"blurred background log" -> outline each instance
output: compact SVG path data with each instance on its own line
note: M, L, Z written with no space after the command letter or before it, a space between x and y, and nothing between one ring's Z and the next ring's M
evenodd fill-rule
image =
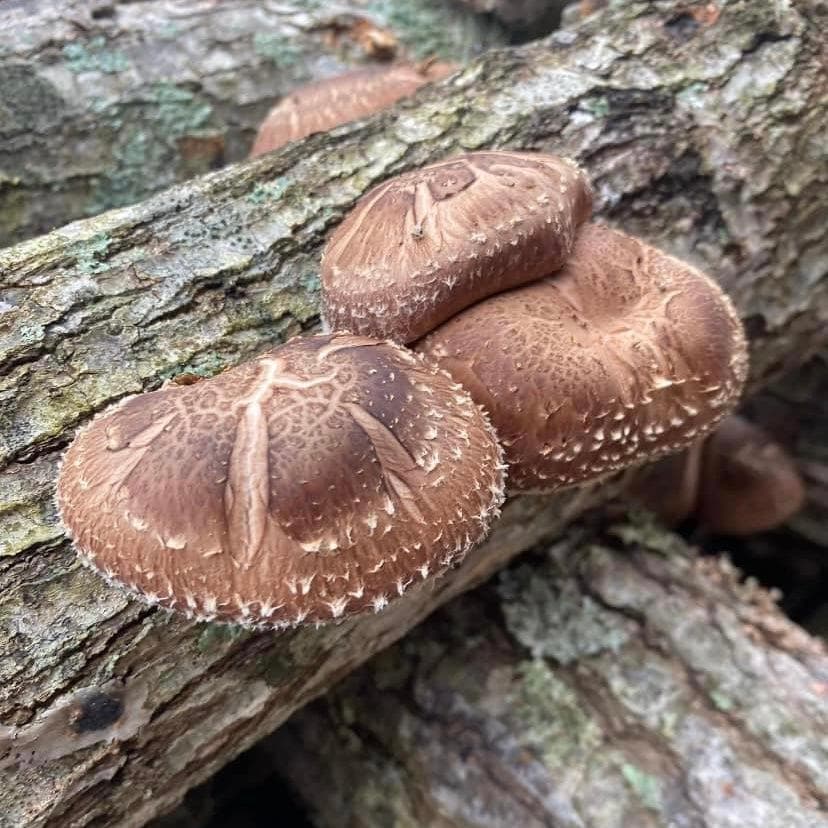
M293 0L260 2L251 0L5 0L0 15L0 248L74 220L138 201L172 184L246 156L257 125L275 100L299 84L338 73L346 68L404 57L423 58L435 55L461 62L508 39L503 25L447 0Z
M828 276L823 237L828 204L821 24L816 2L785 9L734 0L715 13L681 10L672 3L617 4L536 46L494 52L392 111L178 186L145 202L89 219L0 252L0 720L2 724L0 816L9 825L140 825L169 808L186 792L450 598L487 577L516 553L566 529L585 508L608 496L608 489L512 502L490 543L450 576L377 616L334 627L277 636L192 624L138 604L79 568L55 518L51 495L57 459L78 425L113 401L183 372L212 374L317 323L319 252L326 234L361 193L382 178L460 150L487 147L529 148L570 154L586 165L596 186L599 215L697 264L719 278L734 298L750 333L755 391L818 351L828 335Z

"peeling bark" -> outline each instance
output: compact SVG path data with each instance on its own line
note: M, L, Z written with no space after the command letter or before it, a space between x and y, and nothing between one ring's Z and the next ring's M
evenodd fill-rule
M291 145L283 151L184 183L146 202L88 219L0 253L0 717L7 742L0 791L0 825L139 825L173 805L184 793L445 601L487 577L516 553L563 529L606 494L606 488L553 498L512 500L490 542L450 575L378 615L330 628L274 636L192 624L143 607L78 568L56 520L51 495L58 456L76 428L108 403L185 371L208 376L316 323L319 254L325 235L363 191L383 178L467 147L509 147L564 152L584 162L595 182L600 215L714 273L734 297L751 334L753 388L807 357L826 340L828 266L823 238L828 206L822 25L814 2L786 8L731 0L712 23L681 22L672 3L619 4L536 46L493 53L387 114ZM72 743L78 721L99 721L87 711L87 698L98 698L97 709L124 711L121 718Z
M501 27L445 0L297 0L261 2L250 0L131 0L7 0L0 7L0 248L71 221L139 201L174 183L245 157L257 126L275 100L299 84L338 73L350 67L400 56L425 57L436 55L461 62L506 39Z

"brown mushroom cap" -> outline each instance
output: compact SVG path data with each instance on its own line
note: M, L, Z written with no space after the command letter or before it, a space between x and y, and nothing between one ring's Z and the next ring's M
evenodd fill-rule
M598 224L583 225L564 270L542 281L487 299L453 318L421 342L417 349L435 358L488 411L507 454L510 489L548 491L598 477L683 448L712 427L734 405L745 379L747 359L743 330L730 301L713 281L684 263L638 240Z
M65 455L58 483L58 505L82 559L110 579L124 585L151 601L198 617L277 627L309 621L324 621L382 607L412 584L447 569L483 538L502 500L504 466L492 428L466 392L433 364L395 345L342 334L298 339L211 379L131 397L95 419L76 439Z
M785 522L802 507L806 496L803 482L792 460L782 447L760 428L741 417L733 416L727 418L708 439L704 449L698 506L698 520L710 531L724 534L743 535L769 530Z
M454 64L432 61L416 64L404 63L387 66L376 66L349 71L337 76L310 83L291 92L272 109L261 125L250 153L252 157L274 150L288 143L373 114L412 94L424 84L442 79L456 70Z
M333 329L412 342L463 309L492 294L535 280L560 267L570 253L576 228L589 217L592 205L591 188L585 175L571 160L539 153L486 151L471 153L433 164L386 181L363 196L330 238L323 253L321 273L326 320Z

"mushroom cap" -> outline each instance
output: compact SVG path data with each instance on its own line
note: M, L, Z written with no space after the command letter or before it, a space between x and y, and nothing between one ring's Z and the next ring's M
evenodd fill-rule
M746 344L741 324L729 299L713 281L690 266L634 238L597 224L583 225L570 258L562 271L541 281L485 300L447 322L418 345L418 350L436 359L489 414L506 451L510 489L549 491L583 482L681 449L706 432L732 408L742 388L747 370Z
M414 93L420 86L444 78L457 69L453 64L433 61L416 64L408 63L361 68L302 86L286 95L270 112L260 127L250 153L251 157L272 151L292 141L296 141L313 133L327 131L335 127L373 114Z
M724 420L705 443L698 506L698 519L711 532L735 535L745 535L769 530L785 522L802 507L805 499L804 485L793 461L784 449L759 427L739 416L731 416Z
M344 335L302 337L211 379L130 397L93 420L68 449L62 464L57 491L59 511L84 563L149 600L200 618L276 627L329 620L382 607L412 584L447 569L483 538L503 498L503 458L490 424L465 391L432 363L393 344Z
M386 181L364 195L331 236L323 252L321 274L326 320L331 328L410 343L460 311L489 295L533 281L559 268L570 254L576 228L591 215L592 193L586 175L569 159L540 153L485 151L466 154L427 166Z

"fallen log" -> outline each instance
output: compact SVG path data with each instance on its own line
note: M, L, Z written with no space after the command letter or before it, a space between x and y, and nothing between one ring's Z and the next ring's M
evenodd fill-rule
M184 372L209 375L316 323L318 257L325 235L364 189L388 176L468 147L511 147L563 152L578 158L591 171L602 217L713 272L733 296L751 335L753 389L803 359L825 342L828 282L821 240L827 201L825 147L819 140L827 109L821 93L821 27L815 5L803 3L786 11L733 0L714 19L676 10L672 3L615 6L536 46L495 52L387 114L288 146L280 152L191 181L140 204L79 222L0 253L0 719L3 730L0 812L9 825L139 825L171 807L182 795L373 653L385 647L449 598L480 582L520 551L562 531L612 487L549 498L512 500L491 540L450 575L377 615L334 627L274 635L192 624L140 605L79 568L56 521L52 499L55 466L74 429L110 402Z
M354 0L327 2L250 2L246 0L175 2L168 0L13 0L0 8L0 248L74 220L138 201L174 183L246 157L257 126L275 100L300 84L355 67L404 56L419 58L438 56L461 62L507 39L502 27L462 7L437 0L397 0L368 4Z
M726 559L700 558L676 536L652 525L624 523L604 532L582 527L502 573L488 585L451 603L406 637L296 716L257 748L260 766L277 768L303 800L316 828L340 826L345 813L363 828L390 824L472 828L497 825L619 828L662 825L809 828L828 825L828 769L822 737L828 727L828 656L823 645L783 616L766 590L742 581Z

